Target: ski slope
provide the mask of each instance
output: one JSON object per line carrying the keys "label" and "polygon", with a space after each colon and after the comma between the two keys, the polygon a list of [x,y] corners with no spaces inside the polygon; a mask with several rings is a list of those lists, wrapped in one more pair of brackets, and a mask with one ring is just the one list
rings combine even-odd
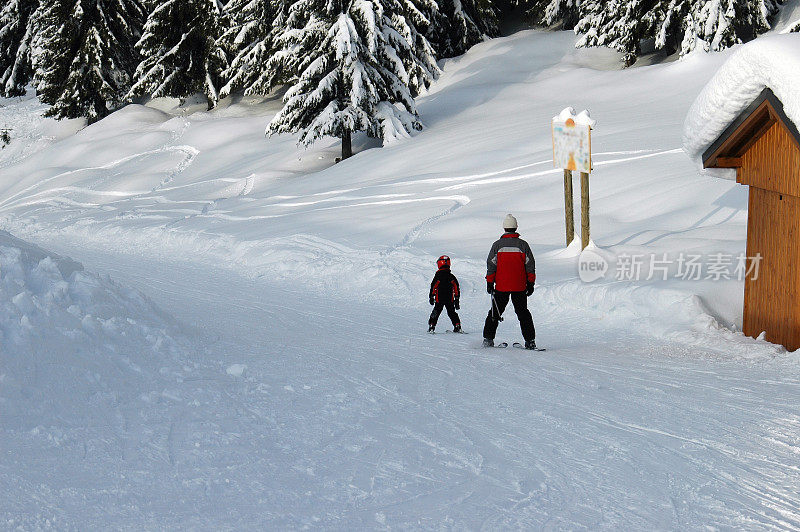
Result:
{"label": "ski slope", "polygon": [[[377,149],[369,139],[356,139],[357,156],[333,166],[339,147],[335,140],[304,151],[289,137],[263,138],[263,129],[281,105],[276,98],[230,102],[212,113],[132,105],[74,135],[56,135],[12,156],[0,152],[0,229],[76,260],[105,283],[91,298],[133,331],[107,330],[108,339],[90,349],[81,343],[82,323],[62,329],[73,341],[19,339],[10,350],[7,333],[25,316],[70,315],[68,301],[51,299],[30,273],[41,267],[41,254],[0,267],[4,287],[25,287],[33,306],[4,308],[0,405],[16,414],[1,417],[0,522],[9,528],[361,528],[783,529],[800,527],[800,412],[795,401],[800,381],[797,355],[735,332],[743,293],[738,281],[579,282],[574,250],[564,250],[562,173],[551,166],[550,118],[567,106],[590,109],[597,122],[592,190],[592,239],[603,253],[740,253],[746,236],[746,191],[732,182],[700,175],[681,149],[681,127],[693,100],[729,54],[695,55],[679,62],[618,71],[616,55],[601,50],[576,51],[572,34],[525,32],[487,42],[443,65],[444,75],[418,103],[426,129],[414,138]],[[530,302],[544,354],[478,348],[488,300],[483,279],[486,253],[506,212],[513,212],[537,257],[538,287]],[[428,284],[440,254],[449,253],[463,289],[461,318],[470,335],[425,334]],[[172,347],[164,356],[134,327],[148,316]],[[510,311],[497,339],[519,340],[517,322]],[[77,270],[59,273],[52,281],[80,286]],[[10,239],[4,258],[30,246]],[[5,120],[31,120],[23,111]]]}

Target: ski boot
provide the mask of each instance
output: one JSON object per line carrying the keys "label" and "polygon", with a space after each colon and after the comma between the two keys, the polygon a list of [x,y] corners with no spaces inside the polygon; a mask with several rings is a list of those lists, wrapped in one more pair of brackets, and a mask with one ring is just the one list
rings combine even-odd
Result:
{"label": "ski boot", "polygon": [[485,338],[483,340],[483,347],[494,347],[494,341],[493,339]]}
{"label": "ski boot", "polygon": [[535,340],[529,340],[525,342],[525,349],[528,350],[536,350],[537,348]]}
{"label": "ski boot", "polygon": [[453,332],[456,333],[461,333],[461,327],[460,323],[455,325],[454,324]]}
{"label": "ski boot", "polygon": [[435,330],[435,325],[429,325],[428,333],[430,334],[434,334]]}

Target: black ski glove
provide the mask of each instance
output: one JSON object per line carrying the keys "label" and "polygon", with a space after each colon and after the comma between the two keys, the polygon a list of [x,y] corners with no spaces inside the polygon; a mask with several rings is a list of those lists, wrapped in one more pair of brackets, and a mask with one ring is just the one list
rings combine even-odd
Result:
{"label": "black ski glove", "polygon": [[430,305],[435,305],[435,300],[434,296],[430,296],[429,299]]}
{"label": "black ski glove", "polygon": [[530,282],[529,281],[526,285],[526,296],[530,296],[533,294],[534,290],[534,283]]}
{"label": "black ski glove", "polygon": [[487,293],[492,294],[493,294],[494,290],[494,283],[490,282],[487,281]]}
{"label": "black ski glove", "polygon": [[460,305],[459,300],[458,298],[455,298],[454,302],[454,306],[456,310],[458,310],[460,309]]}

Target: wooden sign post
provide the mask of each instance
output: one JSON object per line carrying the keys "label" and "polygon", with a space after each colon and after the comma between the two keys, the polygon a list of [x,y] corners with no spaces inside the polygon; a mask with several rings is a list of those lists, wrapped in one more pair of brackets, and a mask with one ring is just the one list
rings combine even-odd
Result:
{"label": "wooden sign post", "polygon": [[574,239],[574,234],[575,230],[574,225],[573,187],[571,170],[564,169],[564,193],[565,201],[566,245],[568,246]]}
{"label": "wooden sign post", "polygon": [[581,222],[582,250],[586,248],[590,241],[590,217],[589,212],[590,208],[589,195],[589,173],[585,172],[581,172]]}
{"label": "wooden sign post", "polygon": [[581,175],[581,237],[582,249],[586,248],[590,240],[589,219],[589,175],[592,169],[591,150],[591,133],[595,122],[590,116],[588,111],[584,111],[576,116],[573,108],[569,107],[553,118],[552,124],[553,142],[553,158],[555,167],[564,169],[565,218],[566,228],[566,245],[570,245],[574,239],[574,217],[572,171],[579,171]]}

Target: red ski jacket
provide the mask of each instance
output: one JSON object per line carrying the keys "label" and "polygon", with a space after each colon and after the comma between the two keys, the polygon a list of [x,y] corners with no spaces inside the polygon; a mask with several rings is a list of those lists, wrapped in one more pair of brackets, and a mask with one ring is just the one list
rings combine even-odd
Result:
{"label": "red ski jacket", "polygon": [[460,297],[460,290],[458,280],[451,272],[449,268],[441,268],[434,276],[429,293],[429,297],[434,298],[435,302],[448,303],[452,302]]}
{"label": "red ski jacket", "polygon": [[535,261],[531,249],[527,242],[519,238],[519,233],[506,233],[493,244],[487,259],[487,273],[486,278],[487,282],[495,283],[495,290],[502,292],[524,292],[528,282],[535,283]]}

